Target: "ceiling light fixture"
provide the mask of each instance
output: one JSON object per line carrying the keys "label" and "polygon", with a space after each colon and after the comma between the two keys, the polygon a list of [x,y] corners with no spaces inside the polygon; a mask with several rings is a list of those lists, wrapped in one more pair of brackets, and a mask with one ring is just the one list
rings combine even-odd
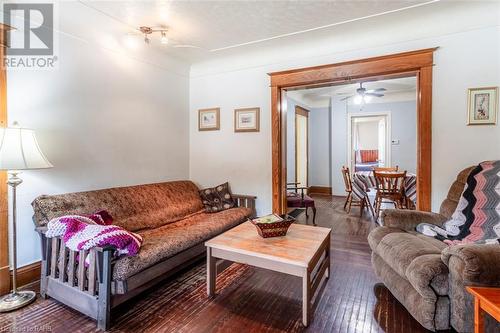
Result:
{"label": "ceiling light fixture", "polygon": [[146,44],[150,44],[152,34],[158,32],[162,35],[161,36],[160,40],[161,44],[168,44],[169,40],[166,33],[168,32],[168,28],[164,27],[152,28],[154,27],[141,26],[139,29],[144,36],[144,41]]}

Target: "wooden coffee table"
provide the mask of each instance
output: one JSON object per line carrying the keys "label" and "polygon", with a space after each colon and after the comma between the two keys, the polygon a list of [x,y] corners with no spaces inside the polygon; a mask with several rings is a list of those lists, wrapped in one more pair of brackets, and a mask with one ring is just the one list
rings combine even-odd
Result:
{"label": "wooden coffee table", "polygon": [[302,278],[303,318],[303,324],[307,327],[310,321],[311,313],[311,301],[324,276],[328,279],[330,272],[330,229],[326,228],[295,224],[291,225],[286,236],[265,239],[259,236],[255,227],[250,222],[246,222],[206,242],[207,252],[207,292],[209,296],[215,297],[216,275],[233,262],[241,263],[288,274]]}

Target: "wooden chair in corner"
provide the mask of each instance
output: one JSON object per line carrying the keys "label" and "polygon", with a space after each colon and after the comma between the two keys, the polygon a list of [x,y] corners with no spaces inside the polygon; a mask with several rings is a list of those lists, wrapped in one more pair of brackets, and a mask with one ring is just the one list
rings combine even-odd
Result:
{"label": "wooden chair in corner", "polygon": [[345,186],[345,190],[347,194],[347,197],[344,206],[344,211],[345,209],[349,215],[352,206],[360,207],[360,216],[362,216],[365,207],[371,212],[374,217],[375,215],[373,208],[367,196],[366,195],[363,199],[359,199],[353,195],[352,184],[352,178],[348,167],[342,166],[342,173]]}
{"label": "wooden chair in corner", "polygon": [[374,176],[376,184],[377,192],[375,200],[375,210],[377,219],[380,213],[381,204],[384,202],[389,203],[393,203],[396,209],[406,209],[406,198],[404,188],[406,175],[407,171],[401,172],[394,172],[374,171]]}

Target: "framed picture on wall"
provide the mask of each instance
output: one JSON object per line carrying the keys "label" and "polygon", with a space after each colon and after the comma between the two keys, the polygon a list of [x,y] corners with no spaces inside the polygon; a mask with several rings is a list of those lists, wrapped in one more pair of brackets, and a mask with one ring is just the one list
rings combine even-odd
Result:
{"label": "framed picture on wall", "polygon": [[468,89],[468,125],[495,125],[497,122],[498,96],[498,87],[487,87],[483,88],[472,88]]}
{"label": "framed picture on wall", "polygon": [[260,108],[256,107],[252,108],[234,109],[234,132],[259,132],[260,128]]}
{"label": "framed picture on wall", "polygon": [[198,119],[199,131],[203,131],[218,130],[220,129],[220,108],[211,108],[209,109],[202,109],[198,110]]}

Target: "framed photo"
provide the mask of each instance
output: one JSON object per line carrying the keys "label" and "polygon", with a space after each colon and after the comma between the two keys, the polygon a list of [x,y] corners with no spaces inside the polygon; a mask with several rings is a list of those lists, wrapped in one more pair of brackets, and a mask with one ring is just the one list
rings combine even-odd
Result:
{"label": "framed photo", "polygon": [[468,89],[468,125],[495,125],[497,122],[498,96],[498,87],[487,87],[483,88],[472,88]]}
{"label": "framed photo", "polygon": [[220,108],[211,108],[209,109],[202,109],[198,110],[198,119],[199,131],[203,131],[218,130],[220,129]]}
{"label": "framed photo", "polygon": [[234,109],[234,132],[259,132],[260,128],[260,108],[255,108]]}

